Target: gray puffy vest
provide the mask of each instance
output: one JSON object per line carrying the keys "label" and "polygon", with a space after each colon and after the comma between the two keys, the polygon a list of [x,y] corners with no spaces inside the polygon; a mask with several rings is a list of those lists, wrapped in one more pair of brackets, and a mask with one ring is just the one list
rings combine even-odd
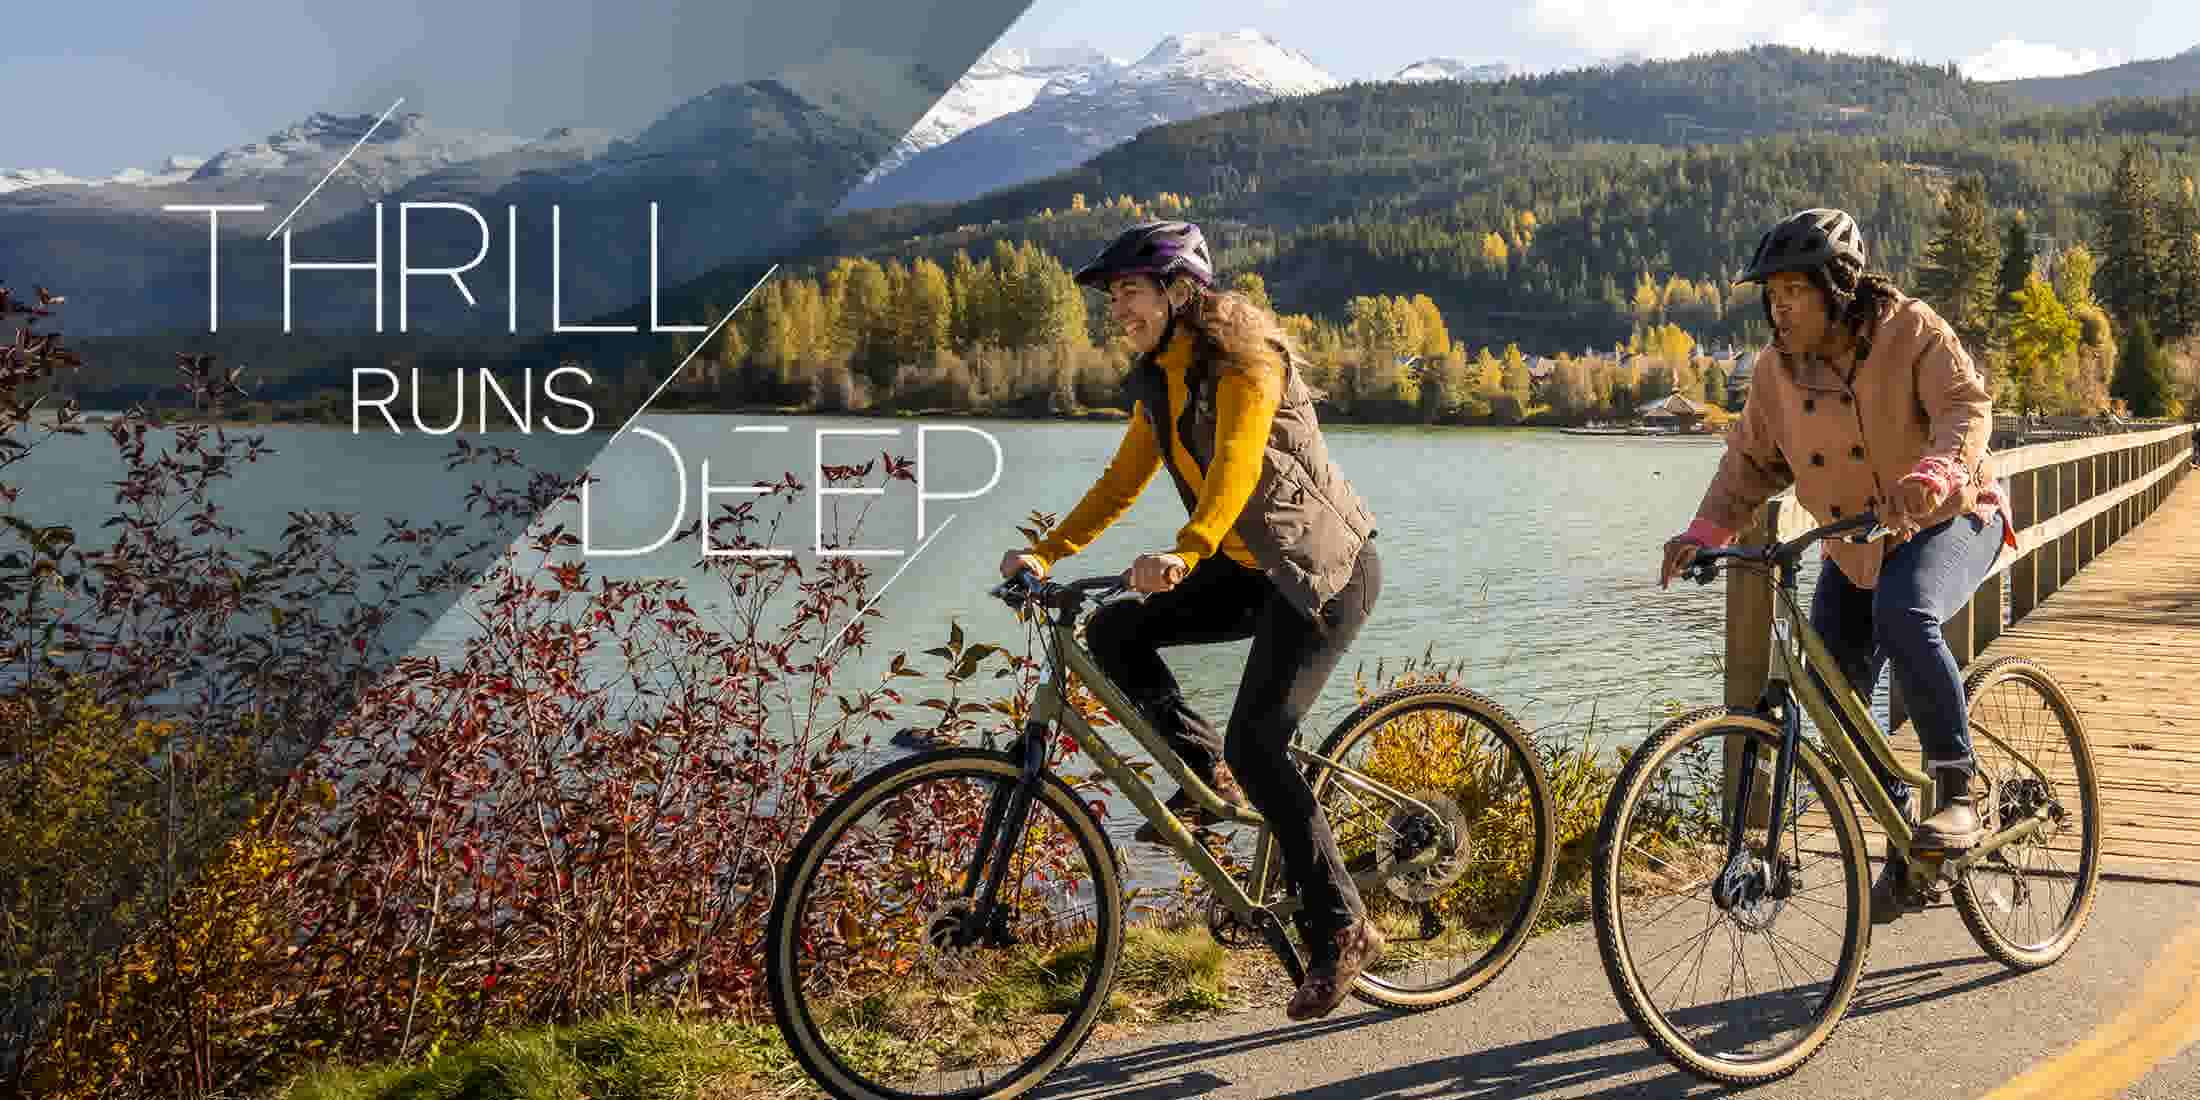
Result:
{"label": "gray puffy vest", "polygon": [[[1362,545],[1376,535],[1375,516],[1329,456],[1316,417],[1313,395],[1288,348],[1278,344],[1285,374],[1280,402],[1270,428],[1258,482],[1233,528],[1282,595],[1319,628],[1324,623],[1318,611],[1350,580]],[[1186,379],[1187,406],[1175,423],[1169,423],[1167,380],[1152,356],[1142,356],[1125,381],[1125,398],[1143,405],[1163,454],[1163,465],[1175,483],[1188,513],[1196,507],[1197,496],[1168,457],[1179,443],[1203,471],[1211,467],[1218,430],[1216,395],[1220,368],[1196,353]]]}

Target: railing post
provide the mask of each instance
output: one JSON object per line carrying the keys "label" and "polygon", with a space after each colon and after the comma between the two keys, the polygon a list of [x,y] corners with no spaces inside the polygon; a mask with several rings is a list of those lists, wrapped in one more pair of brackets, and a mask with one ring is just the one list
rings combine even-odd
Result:
{"label": "railing post", "polygon": [[[2059,591],[2076,573],[2079,563],[2078,553],[2081,536],[2079,530],[2071,529],[2060,538],[2056,549],[2055,590]],[[2056,517],[2064,514],[2078,503],[2078,476],[2077,463],[2073,460],[2056,465],[2057,498]]]}
{"label": "railing post", "polygon": [[[2036,607],[2039,598],[2038,571],[2039,551],[2017,558],[2009,572],[2012,623],[2020,621]],[[2019,531],[2028,530],[2036,524],[2039,511],[2040,481],[2038,469],[2020,471],[2010,479],[2012,517]]]}
{"label": "railing post", "polygon": [[1958,669],[1968,669],[1975,655],[1975,643],[1974,620],[1979,606],[1979,597],[1975,594],[1972,600],[1968,601],[1952,616],[1942,624],[1944,637],[1954,656]]}
{"label": "railing post", "polygon": [[[1738,569],[1725,571],[1726,617],[1724,676],[1725,704],[1734,708],[1753,709],[1762,701],[1771,666],[1771,632],[1775,597],[1768,573]],[[1738,771],[1747,743],[1743,738],[1729,736],[1723,746],[1724,774],[1722,804],[1731,810],[1738,782]],[[1755,524],[1737,537],[1737,544],[1762,544],[1777,536],[1779,511],[1784,503],[1775,499],[1758,510]],[[1770,783],[1759,783],[1753,791],[1752,811],[1762,810],[1769,821]]]}

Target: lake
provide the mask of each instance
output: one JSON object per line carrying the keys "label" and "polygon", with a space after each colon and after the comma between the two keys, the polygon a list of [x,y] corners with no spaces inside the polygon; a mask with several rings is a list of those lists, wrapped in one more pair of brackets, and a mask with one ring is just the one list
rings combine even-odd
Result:
{"label": "lake", "polygon": [[[1554,431],[1340,426],[1327,429],[1333,456],[1377,513],[1386,584],[1374,615],[1301,733],[1311,748],[1354,703],[1353,672],[1424,655],[1459,664],[1466,683],[1508,707],[1536,737],[1558,739],[1594,729],[1605,747],[1638,741],[1665,716],[1668,702],[1717,702],[1723,604],[1720,587],[1656,587],[1659,544],[1687,523],[1721,452],[1716,440],[1570,437]],[[957,620],[971,639],[1022,645],[1021,627],[985,591],[998,581],[996,563],[1032,510],[1066,515],[1103,468],[1123,433],[1122,423],[692,415],[660,415],[638,422],[679,449],[680,464],[651,436],[495,435],[494,441],[570,471],[596,453],[588,522],[595,549],[640,548],[697,516],[707,460],[709,485],[728,488],[793,472],[814,484],[813,463],[858,464],[885,450],[915,459],[918,425],[977,427],[1000,446],[998,482],[976,499],[929,501],[919,538],[915,486],[896,482],[884,496],[802,497],[776,542],[809,552],[816,508],[849,517],[868,507],[858,548],[903,550],[870,560],[882,621],[835,690],[851,690],[882,669],[892,652],[938,646]],[[247,529],[246,543],[278,533],[293,508],[357,510],[365,533],[379,532],[383,514],[459,520],[465,476],[443,471],[449,439],[311,427],[257,428],[281,456],[241,470],[224,494],[226,520]],[[97,434],[57,441],[8,473],[25,491],[16,514],[97,527],[116,466],[110,441]],[[1137,553],[1169,548],[1184,511],[1163,474],[1119,523],[1056,572],[1065,578],[1121,571]],[[1249,642],[1167,652],[1191,702],[1219,723],[1228,713]],[[935,494],[977,491],[996,470],[985,436],[934,429],[925,438],[925,489]],[[592,571],[617,576],[684,575],[693,547],[590,561]],[[454,653],[466,627],[455,612],[421,639],[416,650]],[[580,530],[579,508],[567,505],[548,519]],[[704,615],[714,611],[708,582],[688,597]],[[1126,839],[1135,821],[1111,814],[1111,827]],[[740,498],[718,493],[711,510]]]}

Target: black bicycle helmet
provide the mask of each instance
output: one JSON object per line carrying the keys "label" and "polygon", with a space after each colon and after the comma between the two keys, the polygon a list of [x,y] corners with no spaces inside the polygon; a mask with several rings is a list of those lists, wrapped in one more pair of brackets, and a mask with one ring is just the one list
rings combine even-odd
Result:
{"label": "black bicycle helmet", "polygon": [[1163,220],[1141,224],[1124,232],[1095,258],[1076,271],[1074,278],[1080,286],[1101,287],[1123,275],[1147,274],[1165,282],[1172,275],[1185,275],[1207,289],[1214,286],[1214,268],[1204,236],[1198,225],[1184,221]]}
{"label": "black bicycle helmet", "polygon": [[1856,275],[1861,273],[1867,260],[1861,232],[1854,218],[1839,209],[1813,208],[1789,215],[1762,236],[1745,272],[1736,280],[1736,284],[1761,283],[1777,272],[1821,273],[1837,286],[1845,282],[1853,286]]}

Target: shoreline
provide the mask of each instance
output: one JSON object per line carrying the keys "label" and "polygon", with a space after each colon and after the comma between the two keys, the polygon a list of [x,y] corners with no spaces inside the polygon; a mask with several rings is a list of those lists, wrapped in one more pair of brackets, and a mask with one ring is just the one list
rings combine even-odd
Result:
{"label": "shoreline", "polygon": [[[892,421],[955,420],[1044,425],[1122,424],[1130,418],[1127,409],[1095,408],[1068,414],[1034,415],[1028,413],[946,409],[888,410],[817,410],[775,406],[736,406],[723,408],[673,408],[648,410],[647,416],[745,416]],[[1722,442],[1724,431],[1682,432],[1628,428],[1592,428],[1564,424],[1437,423],[1340,417],[1323,421],[1324,428],[1380,428],[1481,431],[1539,431],[1573,436],[1679,440],[1686,442]],[[275,420],[173,416],[162,419],[168,427],[187,424],[228,429],[301,428],[343,431],[358,434],[348,423],[313,419]],[[538,424],[532,433],[507,424],[484,432],[468,426],[436,434],[407,427],[404,435],[467,436],[561,435]],[[570,437],[613,435],[628,418],[599,416],[595,425]],[[75,426],[96,429],[123,418],[120,412],[101,410],[78,417]],[[33,423],[51,427],[55,421],[47,417]]]}

